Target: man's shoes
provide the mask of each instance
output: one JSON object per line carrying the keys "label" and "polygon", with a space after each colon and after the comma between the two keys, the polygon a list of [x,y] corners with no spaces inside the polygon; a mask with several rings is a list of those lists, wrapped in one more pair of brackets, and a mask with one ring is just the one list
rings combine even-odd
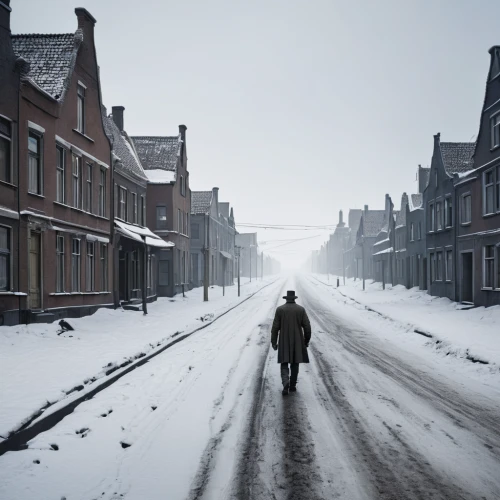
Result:
{"label": "man's shoes", "polygon": [[290,386],[289,391],[292,392],[296,392],[297,390],[296,386],[294,385],[292,386]]}
{"label": "man's shoes", "polygon": [[282,394],[284,396],[288,395],[290,386],[290,384],[288,383],[283,387]]}

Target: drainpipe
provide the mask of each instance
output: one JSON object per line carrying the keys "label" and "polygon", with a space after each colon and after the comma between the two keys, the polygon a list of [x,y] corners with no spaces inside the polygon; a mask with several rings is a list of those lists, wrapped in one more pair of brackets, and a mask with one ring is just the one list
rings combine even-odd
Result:
{"label": "drainpipe", "polygon": [[[17,122],[16,140],[17,142],[17,202],[18,216],[17,241],[17,290],[19,294],[21,292],[20,273],[20,256],[21,226],[20,203],[20,142],[19,138],[20,128],[20,118],[21,96],[21,70],[18,73],[18,99]],[[18,323],[21,324],[21,312],[22,296],[18,294]]]}

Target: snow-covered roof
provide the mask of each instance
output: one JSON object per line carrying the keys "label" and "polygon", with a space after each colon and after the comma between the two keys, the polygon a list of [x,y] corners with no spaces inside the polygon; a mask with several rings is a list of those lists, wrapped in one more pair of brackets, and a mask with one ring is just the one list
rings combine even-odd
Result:
{"label": "snow-covered roof", "polygon": [[455,173],[467,172],[473,169],[473,158],[476,142],[468,143],[463,143],[441,142],[440,147],[444,166],[446,171],[449,175],[453,175]]}
{"label": "snow-covered roof", "polygon": [[423,195],[421,194],[411,194],[409,198],[409,207],[410,211],[413,211],[422,207],[423,199]]}
{"label": "snow-covered roof", "polygon": [[143,166],[144,170],[163,170],[176,172],[177,168],[177,160],[180,155],[182,143],[181,135],[176,136],[167,136],[163,137],[153,136],[139,136],[131,138]]}
{"label": "snow-covered roof", "polygon": [[146,170],[145,173],[148,179],[148,184],[169,184],[175,182],[176,178],[176,171],[169,171],[161,169],[154,169],[152,170]]}
{"label": "snow-covered roof", "polygon": [[105,131],[111,142],[113,154],[119,159],[115,165],[115,167],[118,172],[122,171],[132,175],[142,180],[147,181],[148,179],[132,145],[129,141],[130,140],[125,132],[122,133],[116,125],[112,117],[103,115],[103,120]]}
{"label": "snow-covered roof", "polygon": [[393,251],[393,247],[390,247],[380,251],[373,254],[374,256],[379,255],[385,254],[388,253],[392,253]]}
{"label": "snow-covered roof", "polygon": [[191,213],[196,215],[197,214],[205,214],[209,212],[212,200],[212,191],[192,191],[191,196]]}
{"label": "snow-covered roof", "polygon": [[176,245],[172,242],[165,241],[157,235],[152,232],[149,228],[139,226],[132,224],[126,223],[121,221],[115,220],[115,224],[117,231],[131,239],[142,243],[144,241],[142,237],[145,236],[145,241],[147,245],[155,247],[164,248],[174,247]]}
{"label": "snow-covered roof", "polygon": [[368,210],[363,212],[362,218],[363,228],[363,235],[366,237],[376,237],[384,225],[385,210]]}
{"label": "snow-covered roof", "polygon": [[64,34],[35,34],[13,35],[11,39],[14,53],[29,62],[30,70],[27,77],[48,94],[58,101],[63,99],[70,82],[79,47],[83,39],[82,30],[77,30],[76,33]]}

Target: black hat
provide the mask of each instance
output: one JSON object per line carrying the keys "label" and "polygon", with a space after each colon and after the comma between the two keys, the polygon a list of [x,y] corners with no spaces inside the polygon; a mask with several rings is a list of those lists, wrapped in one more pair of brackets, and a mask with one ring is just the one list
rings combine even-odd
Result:
{"label": "black hat", "polygon": [[298,298],[295,294],[295,291],[289,291],[291,290],[287,291],[287,295],[283,297],[284,299],[289,300],[294,300]]}

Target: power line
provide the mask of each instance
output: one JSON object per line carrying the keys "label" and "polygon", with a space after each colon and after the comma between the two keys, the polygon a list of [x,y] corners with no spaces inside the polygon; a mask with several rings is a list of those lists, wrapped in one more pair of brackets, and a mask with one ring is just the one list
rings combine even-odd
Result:
{"label": "power line", "polygon": [[255,223],[248,223],[243,222],[239,223],[236,223],[236,225],[254,227],[262,227],[260,226],[267,227],[298,227],[317,228],[332,227],[332,228],[337,226],[337,224],[316,225],[298,224],[277,224]]}

